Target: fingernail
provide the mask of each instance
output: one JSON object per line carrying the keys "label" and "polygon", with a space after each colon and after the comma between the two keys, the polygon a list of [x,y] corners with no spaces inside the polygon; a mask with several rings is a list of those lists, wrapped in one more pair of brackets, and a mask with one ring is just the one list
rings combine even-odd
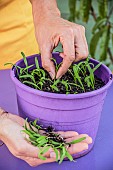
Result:
{"label": "fingernail", "polygon": [[93,138],[89,137],[88,141],[91,145],[92,141],[92,139]]}
{"label": "fingernail", "polygon": [[85,134],[85,138],[86,137],[89,135]]}
{"label": "fingernail", "polygon": [[62,77],[60,76],[61,77],[56,77],[56,79],[60,79]]}
{"label": "fingernail", "polygon": [[56,76],[56,79],[59,79],[63,76]]}
{"label": "fingernail", "polygon": [[50,155],[51,158],[56,158],[56,156],[55,152],[51,152]]}
{"label": "fingernail", "polygon": [[88,149],[88,145],[86,145],[88,144],[84,145],[84,149]]}
{"label": "fingernail", "polygon": [[75,132],[75,135],[78,135],[78,132]]}
{"label": "fingernail", "polygon": [[52,72],[49,72],[50,76],[52,79],[53,80],[55,76]]}
{"label": "fingernail", "polygon": [[83,133],[84,137],[88,137],[88,134],[84,134]]}
{"label": "fingernail", "polygon": [[88,146],[86,146],[86,149],[88,149]]}

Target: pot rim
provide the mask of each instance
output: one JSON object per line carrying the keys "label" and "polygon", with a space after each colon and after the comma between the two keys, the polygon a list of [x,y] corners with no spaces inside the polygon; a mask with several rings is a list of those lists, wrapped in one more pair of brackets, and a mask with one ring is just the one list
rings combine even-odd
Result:
{"label": "pot rim", "polygon": [[[103,92],[108,89],[108,87],[112,84],[113,80],[113,75],[111,71],[107,66],[102,63],[102,67],[104,67],[107,71],[109,75],[109,80],[106,85],[105,85],[99,89],[89,92],[82,93],[78,94],[62,94],[47,92],[42,91],[35,89],[32,88],[28,86],[21,83],[15,76],[14,71],[16,69],[11,69],[10,74],[11,78],[16,86],[20,87],[21,88],[25,91],[29,91],[28,92],[33,94],[38,95],[49,98],[67,99],[83,98],[84,98],[97,95]],[[30,57],[41,56],[38,54],[33,54],[35,55],[28,56],[27,59],[32,58]],[[17,65],[22,61],[24,60],[22,59],[20,59],[20,60],[16,62],[16,66]],[[95,61],[98,65],[99,61],[91,58],[91,61]],[[58,52],[54,52],[53,54],[56,55],[54,54],[58,54]]]}

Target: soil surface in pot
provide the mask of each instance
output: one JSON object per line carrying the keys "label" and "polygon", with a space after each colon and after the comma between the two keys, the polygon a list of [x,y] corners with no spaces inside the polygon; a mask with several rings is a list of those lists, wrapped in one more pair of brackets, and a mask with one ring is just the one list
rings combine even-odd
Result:
{"label": "soil surface in pot", "polygon": [[[92,87],[88,87],[88,85],[85,81],[84,77],[81,73],[81,76],[80,74],[81,80],[84,86],[84,91],[80,86],[79,88],[80,84],[79,81],[76,81],[76,83],[78,86],[73,85],[75,82],[71,73],[69,72],[68,72],[64,75],[62,77],[60,82],[58,82],[56,86],[57,88],[56,90],[53,88],[50,87],[52,86],[54,81],[52,80],[51,80],[50,76],[47,71],[43,70],[45,71],[46,79],[47,80],[43,82],[43,86],[41,87],[41,91],[49,92],[53,93],[68,94],[76,94],[88,92],[99,89],[100,88],[104,86],[105,84],[105,82],[104,82],[95,75],[94,76],[94,82],[95,80],[94,86],[94,90]],[[29,78],[23,78],[19,79],[22,83],[25,81],[30,81],[31,83],[31,79]],[[37,75],[34,76],[36,83],[37,84],[39,83],[39,79]],[[68,82],[69,82],[71,83],[67,85],[62,83],[61,82],[63,81],[61,80]],[[34,88],[34,86],[30,84],[26,83],[23,84],[25,84],[30,87]],[[87,70],[86,76],[90,75],[89,74],[89,73]],[[71,69],[70,69],[71,71],[73,70]],[[30,72],[29,72],[30,74],[32,73]],[[25,75],[24,72],[23,75]],[[65,87],[68,86],[67,88]],[[42,67],[41,69],[43,69]]]}

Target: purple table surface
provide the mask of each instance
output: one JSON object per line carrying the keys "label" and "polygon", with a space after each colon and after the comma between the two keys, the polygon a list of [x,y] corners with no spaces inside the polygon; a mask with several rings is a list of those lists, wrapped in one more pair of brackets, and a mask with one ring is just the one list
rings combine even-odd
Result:
{"label": "purple table surface", "polygon": [[[91,151],[91,152],[86,155],[85,156],[78,159],[74,162],[65,161],[60,165],[57,163],[53,163],[41,165],[37,167],[30,167],[28,164],[21,160],[16,158],[10,153],[5,145],[3,145],[0,149],[0,170],[43,170],[47,169],[52,170],[113,170],[113,85],[112,85],[109,90],[105,102],[101,117],[100,124],[99,128],[94,147]],[[10,112],[14,114],[18,113],[17,107],[15,90],[9,75],[9,70],[3,70],[1,71],[0,72],[0,106],[4,108]]]}

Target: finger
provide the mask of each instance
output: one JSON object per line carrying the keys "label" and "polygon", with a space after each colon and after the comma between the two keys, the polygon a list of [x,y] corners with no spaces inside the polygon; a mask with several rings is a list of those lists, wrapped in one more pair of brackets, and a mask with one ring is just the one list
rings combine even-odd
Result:
{"label": "finger", "polygon": [[69,34],[68,36],[67,34],[65,38],[63,37],[60,38],[60,41],[63,46],[63,54],[61,54],[63,57],[63,62],[57,73],[56,77],[57,79],[62,77],[62,75],[64,75],[67,71],[69,67],[70,67],[72,63],[75,59],[75,53],[74,42],[74,38],[73,34],[71,35]]}
{"label": "finger", "polygon": [[[24,151],[19,154],[25,156],[29,157],[38,158],[38,154],[40,151],[40,149],[39,148],[34,146],[29,143],[27,143],[26,146],[26,148],[30,148],[26,150],[23,149],[23,150]],[[54,154],[54,152],[52,148],[51,148],[44,154],[42,155],[48,158],[50,158],[50,155],[53,154]]]}
{"label": "finger", "polygon": [[81,142],[81,143],[85,143],[90,144],[92,143],[92,138],[88,136],[84,135],[79,135],[77,136],[76,136],[66,139],[66,142],[73,142],[71,141],[79,139],[85,137],[86,137],[86,139],[82,141]]}
{"label": "finger", "polygon": [[24,156],[19,158],[27,162],[29,165],[34,167],[42,164],[47,163],[55,162],[57,160],[54,158],[47,158],[46,160],[42,160],[37,158],[25,157]]}
{"label": "finger", "polygon": [[88,149],[88,144],[86,143],[79,143],[75,144],[71,145],[72,146],[68,148],[69,153],[71,154],[75,154],[83,151]]}
{"label": "finger", "polygon": [[51,45],[46,46],[48,45],[44,46],[43,47],[41,50],[41,55],[42,65],[45,70],[48,71],[48,72],[50,75],[53,80],[55,77],[55,67],[52,61],[51,60],[52,56],[51,52],[52,54],[52,49]]}
{"label": "finger", "polygon": [[86,134],[81,134],[79,135],[73,136],[66,139],[66,143],[67,142],[69,141],[69,143],[71,138],[72,140],[75,139],[77,140],[78,139],[85,137],[87,138],[89,136]]}
{"label": "finger", "polygon": [[85,35],[85,28],[83,26],[79,25],[80,26],[75,27],[75,49],[76,53],[75,60],[76,62],[82,59],[88,58],[87,57],[89,52],[88,53],[88,48],[87,41]]}
{"label": "finger", "polygon": [[92,138],[90,137],[86,137],[86,139],[80,142],[90,144],[92,143]]}
{"label": "finger", "polygon": [[56,132],[61,135],[63,138],[68,139],[66,138],[71,138],[79,135],[78,134],[78,133],[74,131],[67,131],[65,132],[61,131]]}

